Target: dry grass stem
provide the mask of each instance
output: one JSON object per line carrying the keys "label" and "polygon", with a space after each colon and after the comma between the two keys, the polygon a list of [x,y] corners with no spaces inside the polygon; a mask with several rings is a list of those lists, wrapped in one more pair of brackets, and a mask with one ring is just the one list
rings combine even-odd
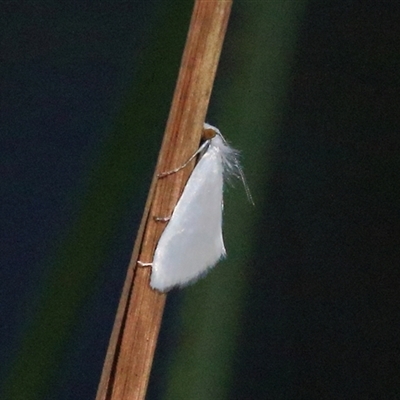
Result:
{"label": "dry grass stem", "polygon": [[151,262],[156,245],[165,226],[165,222],[155,221],[153,217],[170,217],[194,165],[194,160],[188,167],[161,179],[157,178],[158,173],[171,170],[181,165],[195,152],[198,147],[224,37],[231,8],[232,0],[197,0],[195,3],[181,66],[156,170],[154,175],[141,224],[137,237],[119,305],[97,394],[96,400],[136,400],[145,398],[152,363],[163,312],[166,296],[151,289],[149,285],[150,268],[136,268],[137,260],[144,262]]}

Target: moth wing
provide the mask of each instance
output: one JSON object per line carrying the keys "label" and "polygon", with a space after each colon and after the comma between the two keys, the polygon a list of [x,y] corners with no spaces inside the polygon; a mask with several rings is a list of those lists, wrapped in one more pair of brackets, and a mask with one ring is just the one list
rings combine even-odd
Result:
{"label": "moth wing", "polygon": [[150,283],[151,287],[160,291],[166,291],[175,286],[183,286],[195,280],[205,273],[211,267],[215,265],[220,258],[226,256],[222,233],[223,183],[223,164],[220,153],[215,146],[210,146],[195,167],[174,210],[170,220],[159,240],[154,256]]}

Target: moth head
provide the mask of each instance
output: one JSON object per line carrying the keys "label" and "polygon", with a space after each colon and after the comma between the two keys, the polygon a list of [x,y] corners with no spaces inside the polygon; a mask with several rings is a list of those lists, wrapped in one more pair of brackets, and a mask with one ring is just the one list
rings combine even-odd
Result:
{"label": "moth head", "polygon": [[214,138],[217,134],[220,135],[221,135],[219,130],[213,126],[207,123],[204,123],[202,137],[203,140],[206,141]]}

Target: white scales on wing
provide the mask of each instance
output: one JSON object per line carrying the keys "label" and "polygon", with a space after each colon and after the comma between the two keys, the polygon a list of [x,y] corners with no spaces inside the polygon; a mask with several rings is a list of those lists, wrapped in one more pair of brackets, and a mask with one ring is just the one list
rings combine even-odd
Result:
{"label": "white scales on wing", "polygon": [[[224,180],[233,176],[239,177],[243,182],[248,198],[253,202],[238,160],[238,152],[229,146],[218,129],[206,123],[203,129],[205,141],[193,157],[199,154],[199,159],[190,177],[166,227],[163,232],[155,250],[154,258],[151,264],[139,263],[143,266],[152,265],[152,270],[150,284],[152,288],[164,292],[176,286],[184,286],[198,279],[202,276],[222,258],[226,256],[222,232],[223,194],[223,188]],[[161,175],[162,176],[171,174],[184,167],[185,165],[175,170]]]}

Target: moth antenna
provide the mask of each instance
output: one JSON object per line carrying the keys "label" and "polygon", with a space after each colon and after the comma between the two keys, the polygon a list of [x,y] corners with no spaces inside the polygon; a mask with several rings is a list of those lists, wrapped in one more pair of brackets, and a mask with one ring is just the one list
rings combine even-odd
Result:
{"label": "moth antenna", "polygon": [[255,204],[253,198],[251,194],[250,189],[245,178],[244,172],[239,164],[237,164],[237,168],[242,182],[249,202],[254,206],[255,206]]}

